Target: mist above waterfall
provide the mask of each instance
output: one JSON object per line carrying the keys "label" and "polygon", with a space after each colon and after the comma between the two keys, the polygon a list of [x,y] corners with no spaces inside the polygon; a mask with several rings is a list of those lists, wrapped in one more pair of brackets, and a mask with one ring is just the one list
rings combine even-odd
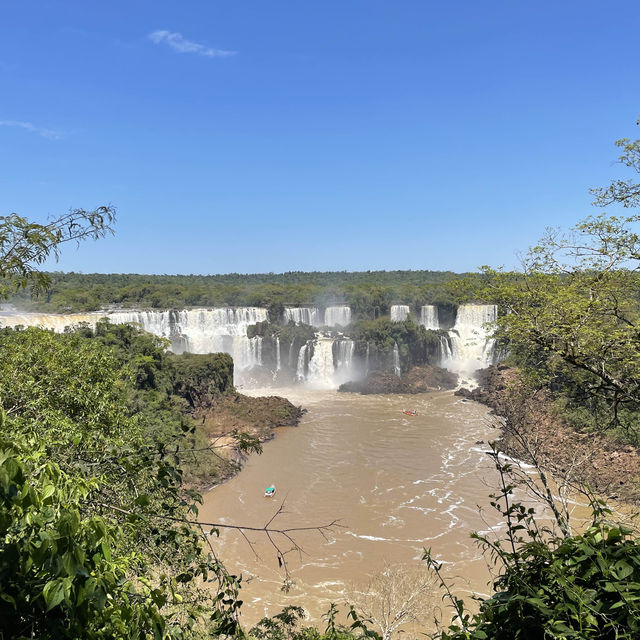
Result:
{"label": "mist above waterfall", "polygon": [[449,336],[448,351],[442,360],[443,366],[464,376],[472,375],[475,371],[493,364],[495,341],[492,336],[497,316],[497,306],[491,305],[463,304],[458,309],[455,323],[453,328],[448,332]]}

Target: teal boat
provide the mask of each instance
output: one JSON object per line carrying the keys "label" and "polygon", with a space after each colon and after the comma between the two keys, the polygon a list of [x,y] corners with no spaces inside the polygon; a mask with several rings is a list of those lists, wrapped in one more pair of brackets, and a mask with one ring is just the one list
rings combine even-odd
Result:
{"label": "teal boat", "polygon": [[272,486],[268,486],[265,490],[264,496],[267,497],[272,497],[275,495],[276,489],[275,485],[270,485]]}

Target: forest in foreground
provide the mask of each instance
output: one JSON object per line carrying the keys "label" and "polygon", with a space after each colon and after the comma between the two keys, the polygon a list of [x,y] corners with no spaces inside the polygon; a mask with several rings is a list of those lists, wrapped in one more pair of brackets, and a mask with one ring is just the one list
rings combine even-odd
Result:
{"label": "forest in foreground", "polygon": [[[113,327],[103,323],[93,330],[56,334],[37,329],[3,330],[0,336],[0,632],[4,638],[196,638],[227,636],[279,640],[327,640],[368,637],[390,640],[402,620],[419,619],[420,612],[401,602],[380,627],[368,613],[351,607],[348,626],[340,625],[333,606],[322,628],[305,627],[301,608],[291,607],[251,629],[242,629],[237,616],[242,607],[241,578],[229,574],[216,556],[216,537],[197,519],[200,497],[187,473],[199,473],[193,461],[201,455],[216,457],[215,448],[198,429],[191,409],[232,393],[232,363],[226,356],[170,356],[160,341],[131,327]],[[531,639],[632,639],[640,636],[640,541],[634,528],[618,522],[600,496],[578,481],[573,469],[560,469],[537,453],[535,435],[525,430],[528,404],[518,399],[544,396],[553,404],[555,415],[586,436],[593,432],[637,449],[640,429],[640,305],[636,274],[640,264],[639,216],[630,211],[640,206],[640,185],[619,180],[594,193],[599,206],[623,205],[623,215],[598,214],[565,232],[551,231],[525,256],[521,273],[483,272],[481,297],[500,306],[497,335],[509,348],[509,365],[517,369],[517,385],[503,389],[511,398],[511,410],[505,410],[507,425],[524,444],[524,454],[538,468],[536,478],[518,476],[516,466],[493,453],[499,480],[491,500],[506,526],[499,539],[473,534],[496,570],[491,592],[472,612],[447,584],[446,568],[425,548],[424,566],[447,605],[432,636],[442,640]],[[52,277],[37,268],[67,241],[101,238],[113,225],[113,210],[107,207],[90,212],[77,209],[44,226],[14,215],[0,219],[0,269],[5,297],[26,289],[46,294]],[[513,491],[524,482],[553,514],[554,527],[541,526],[533,509],[516,499]],[[587,527],[575,528],[564,506],[579,491],[591,506],[592,518]],[[640,171],[640,141],[623,140],[621,162]],[[236,434],[240,449],[259,452],[258,439]]]}

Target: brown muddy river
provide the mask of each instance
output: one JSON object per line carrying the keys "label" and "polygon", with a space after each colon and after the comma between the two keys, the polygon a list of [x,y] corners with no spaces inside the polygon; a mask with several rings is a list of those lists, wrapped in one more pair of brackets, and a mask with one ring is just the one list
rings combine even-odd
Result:
{"label": "brown muddy river", "polygon": [[[497,519],[487,503],[496,481],[496,473],[478,440],[488,441],[497,434],[486,407],[463,400],[448,392],[410,396],[385,395],[369,396],[297,388],[277,391],[308,410],[299,427],[279,429],[275,439],[265,444],[262,456],[252,455],[239,475],[205,494],[201,520],[262,527],[284,501],[284,512],[270,525],[277,528],[323,525],[338,519],[342,526],[329,533],[326,540],[316,532],[295,534],[305,553],[287,553],[287,563],[295,585],[287,595],[281,591],[284,576],[275,551],[261,533],[247,533],[256,553],[239,533],[223,529],[219,540],[214,539],[215,548],[231,572],[243,574],[243,624],[248,627],[266,614],[273,615],[289,604],[302,604],[316,623],[332,602],[343,603],[348,589],[366,584],[368,574],[384,569],[385,563],[420,564],[424,547],[431,547],[450,578],[454,575],[457,592],[487,592],[488,566],[468,533],[497,525]],[[278,488],[275,498],[264,498],[264,489],[272,483]],[[290,542],[275,537],[283,552],[291,548]],[[402,409],[416,409],[416,417],[404,416]],[[254,390],[251,395],[268,395],[274,391]]]}

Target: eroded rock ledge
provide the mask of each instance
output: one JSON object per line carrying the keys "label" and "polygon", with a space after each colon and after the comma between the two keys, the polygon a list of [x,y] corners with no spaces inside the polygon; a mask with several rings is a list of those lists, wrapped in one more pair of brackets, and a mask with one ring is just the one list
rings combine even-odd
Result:
{"label": "eroded rock ledge", "polygon": [[192,414],[200,429],[204,430],[219,456],[227,459],[231,463],[217,468],[215,476],[211,476],[200,488],[221,483],[239,472],[246,457],[238,448],[236,439],[231,435],[234,431],[256,437],[261,443],[274,438],[274,428],[284,426],[297,426],[305,410],[292,404],[288,399],[278,396],[256,397],[245,396],[234,391],[231,391],[214,399],[206,406],[196,409]]}
{"label": "eroded rock ledge", "polygon": [[544,389],[533,393],[525,391],[516,369],[500,366],[493,366],[479,373],[479,387],[471,391],[464,389],[456,391],[456,395],[480,402],[492,408],[495,414],[504,418],[499,448],[508,455],[528,463],[533,462],[531,452],[551,470],[562,477],[571,474],[577,481],[587,484],[599,495],[633,504],[640,504],[640,456],[638,450],[631,445],[623,446],[600,434],[579,429],[568,423],[560,417],[554,407],[552,395]]}
{"label": "eroded rock ledge", "polygon": [[436,366],[428,365],[419,367],[414,367],[407,373],[400,378],[392,373],[383,371],[372,371],[364,380],[348,382],[339,387],[339,392],[354,392],[364,394],[385,394],[389,393],[412,394],[453,389],[457,386],[458,378],[456,374]]}

